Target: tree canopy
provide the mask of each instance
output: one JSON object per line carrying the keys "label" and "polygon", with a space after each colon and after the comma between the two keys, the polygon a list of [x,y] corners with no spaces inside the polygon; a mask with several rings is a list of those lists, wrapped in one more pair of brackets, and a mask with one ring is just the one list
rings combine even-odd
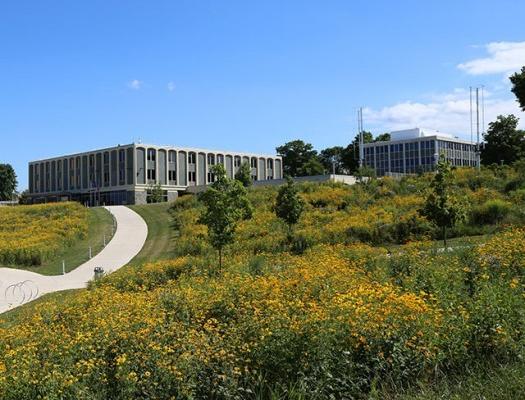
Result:
{"label": "tree canopy", "polygon": [[335,171],[336,174],[340,174],[345,172],[345,167],[343,161],[343,156],[345,149],[341,146],[336,146],[328,148],[321,151],[319,155],[319,159],[325,170],[331,173]]}
{"label": "tree canopy", "polygon": [[507,116],[499,115],[496,121],[489,123],[489,127],[487,131],[484,135],[484,145],[481,151],[481,160],[484,165],[497,164],[502,162],[506,164],[512,164],[519,159],[525,156],[525,132],[517,129],[519,119],[515,116],[511,114]]}
{"label": "tree canopy", "polygon": [[[354,174],[358,171],[359,167],[359,135],[356,135],[353,141],[346,147],[342,157],[344,166],[348,172]],[[369,143],[373,142],[373,136],[371,132],[365,131],[363,133],[363,143]]]}
{"label": "tree canopy", "polygon": [[515,95],[520,106],[523,111],[525,111],[525,66],[521,68],[521,72],[517,72],[509,78],[513,86],[511,90]]}
{"label": "tree canopy", "polygon": [[306,143],[301,140],[294,140],[289,142],[288,142],[283,145],[276,148],[277,154],[283,158],[284,170],[284,175],[295,176],[302,176],[311,175],[312,170],[318,173],[322,173],[322,171],[314,170],[321,165],[317,159],[317,152],[310,143]]}
{"label": "tree canopy", "polygon": [[16,174],[13,168],[10,164],[0,164],[0,201],[7,201],[11,200],[15,192],[18,183]]}

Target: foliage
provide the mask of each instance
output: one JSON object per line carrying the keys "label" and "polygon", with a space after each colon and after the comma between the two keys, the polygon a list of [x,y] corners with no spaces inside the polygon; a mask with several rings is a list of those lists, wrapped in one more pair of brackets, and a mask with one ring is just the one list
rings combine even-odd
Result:
{"label": "foliage", "polygon": [[222,251],[225,246],[233,242],[236,227],[239,220],[244,219],[251,218],[252,212],[251,204],[246,197],[246,192],[240,181],[232,180],[226,176],[226,171],[222,163],[213,167],[213,172],[216,178],[215,182],[199,198],[206,207],[200,218],[199,222],[206,225],[208,229],[209,240],[212,245],[219,253],[219,266],[222,267]]}
{"label": "foliage", "polygon": [[284,174],[295,177],[296,176],[304,176],[314,174],[323,173],[318,171],[320,164],[317,159],[317,152],[310,143],[305,143],[301,140],[296,140],[285,143],[284,145],[275,148],[278,155],[282,156],[284,168]]}
{"label": "foliage", "polygon": [[515,95],[520,106],[523,111],[525,111],[525,66],[521,68],[521,72],[517,72],[509,77],[510,80],[513,86],[511,90]]}
{"label": "foliage", "polygon": [[374,140],[374,142],[385,141],[389,141],[391,140],[391,136],[390,133],[385,133],[378,135]]}
{"label": "foliage", "polygon": [[49,204],[25,206],[5,207],[0,207],[0,264],[7,265],[41,265],[43,261],[48,259],[64,246],[69,246],[73,241],[86,235],[87,229],[87,210],[77,203],[53,203]]}
{"label": "foliage", "polygon": [[484,165],[497,164],[503,163],[507,164],[511,164],[525,157],[525,131],[516,129],[520,120],[512,114],[507,116],[499,115],[496,121],[489,123],[489,127],[487,131],[484,135],[485,142],[481,152],[481,160]]}
{"label": "foliage", "polygon": [[276,216],[284,221],[288,226],[290,230],[299,220],[304,208],[304,203],[298,194],[298,191],[293,181],[290,177],[287,177],[286,184],[280,187],[276,198],[275,209]]}
{"label": "foliage", "polygon": [[341,174],[346,172],[343,161],[343,156],[345,149],[339,145],[334,147],[328,148],[322,150],[319,155],[319,159],[323,166],[325,170],[330,173]]}
{"label": "foliage", "polygon": [[18,183],[17,178],[15,172],[13,168],[10,164],[0,164],[0,201],[8,201],[12,200],[13,195],[15,192]]}
{"label": "foliage", "polygon": [[[346,147],[342,157],[345,168],[351,173],[353,174],[357,172],[359,168],[359,135],[356,135],[353,141]],[[367,131],[363,131],[363,143],[369,143],[373,142],[373,135]]]}
{"label": "foliage", "polygon": [[149,186],[148,193],[148,202],[151,203],[159,203],[164,201],[164,191],[160,183],[156,183],[158,184],[152,184]]}
{"label": "foliage", "polygon": [[453,228],[459,222],[465,220],[465,206],[459,198],[454,195],[453,180],[450,163],[442,156],[438,163],[436,174],[430,186],[430,190],[427,196],[425,204],[420,213],[442,229],[444,246],[447,247],[447,228]]}
{"label": "foliage", "polygon": [[244,187],[248,187],[252,185],[251,168],[249,163],[245,161],[241,165],[239,169],[236,173],[235,175],[235,179],[241,182]]}
{"label": "foliage", "polygon": [[472,209],[470,213],[470,219],[472,224],[480,225],[489,224],[496,224],[500,223],[511,213],[512,205],[510,202],[499,199],[491,199],[493,200],[488,200],[482,204]]}

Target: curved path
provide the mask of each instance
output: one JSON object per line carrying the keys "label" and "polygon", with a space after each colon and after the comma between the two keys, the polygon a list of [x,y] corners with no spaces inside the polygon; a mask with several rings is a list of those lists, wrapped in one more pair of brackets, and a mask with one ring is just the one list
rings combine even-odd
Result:
{"label": "curved path", "polygon": [[112,239],[102,251],[85,263],[65,275],[47,276],[23,270],[8,268],[0,268],[0,314],[35,299],[40,296],[47,293],[70,289],[84,288],[93,277],[95,267],[102,267],[106,273],[114,272],[128,263],[142,248],[145,242],[148,232],[147,224],[137,213],[125,206],[107,206],[106,209],[113,214],[117,223],[117,229]]}

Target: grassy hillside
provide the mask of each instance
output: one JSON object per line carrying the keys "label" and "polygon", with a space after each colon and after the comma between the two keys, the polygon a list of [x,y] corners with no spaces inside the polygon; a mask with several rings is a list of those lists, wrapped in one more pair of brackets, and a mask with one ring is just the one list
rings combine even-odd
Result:
{"label": "grassy hillside", "polygon": [[110,213],[103,208],[95,208],[87,209],[77,203],[53,203],[43,205],[8,207],[0,207],[0,266],[25,269],[47,275],[62,274],[62,260],[65,261],[66,271],[70,271],[89,259],[89,247],[92,247],[92,255],[97,254],[103,247],[104,235],[109,242],[112,234],[113,219]]}
{"label": "grassy hillside", "polygon": [[171,208],[171,204],[165,203],[158,204],[138,205],[130,206],[130,208],[138,213],[146,222],[148,226],[148,236],[145,244],[140,253],[132,260],[131,264],[136,265],[149,261],[153,261],[172,258],[174,255],[174,248],[176,245],[176,231],[173,227]]}
{"label": "grassy hillside", "polygon": [[218,268],[216,254],[208,245],[206,228],[197,223],[202,207],[195,197],[185,196],[173,204],[134,207],[149,222],[150,232],[146,246],[134,264],[92,284],[88,290],[34,304],[28,312],[12,315],[0,330],[0,392],[5,399],[60,398],[120,399],[135,398],[219,399],[240,398],[276,399],[377,398],[431,399],[438,398],[497,398],[518,392],[522,378],[525,337],[525,277],[524,187],[520,173],[507,169],[481,171],[457,170],[457,193],[470,199],[469,219],[451,233],[458,238],[453,250],[442,251],[438,230],[418,215],[430,176],[412,177],[397,181],[387,179],[350,187],[328,184],[304,184],[299,188],[307,208],[290,240],[282,223],[272,214],[276,188],[251,188],[249,196],[256,210],[252,219],[239,224],[236,242],[227,250],[223,269]]}

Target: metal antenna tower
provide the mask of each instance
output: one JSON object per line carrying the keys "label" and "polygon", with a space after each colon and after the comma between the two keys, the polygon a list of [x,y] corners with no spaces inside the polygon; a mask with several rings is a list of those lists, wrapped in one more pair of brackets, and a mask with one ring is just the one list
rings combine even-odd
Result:
{"label": "metal antenna tower", "polygon": [[480,125],[479,104],[479,89],[477,86],[476,91],[476,130],[477,134],[476,149],[476,157],[477,167],[479,170],[480,166]]}
{"label": "metal antenna tower", "polygon": [[472,116],[473,111],[472,100],[473,102],[472,93],[472,87],[471,85],[469,89],[470,91],[470,141],[473,142],[473,114]]}
{"label": "metal antenna tower", "polygon": [[482,133],[484,136],[485,132],[485,112],[484,93],[484,85],[482,85],[481,88],[481,107],[482,125]]}
{"label": "metal antenna tower", "polygon": [[364,151],[363,144],[364,146],[363,127],[363,123],[362,108],[361,106],[358,110],[358,121],[359,141],[359,166],[362,167],[364,163]]}

